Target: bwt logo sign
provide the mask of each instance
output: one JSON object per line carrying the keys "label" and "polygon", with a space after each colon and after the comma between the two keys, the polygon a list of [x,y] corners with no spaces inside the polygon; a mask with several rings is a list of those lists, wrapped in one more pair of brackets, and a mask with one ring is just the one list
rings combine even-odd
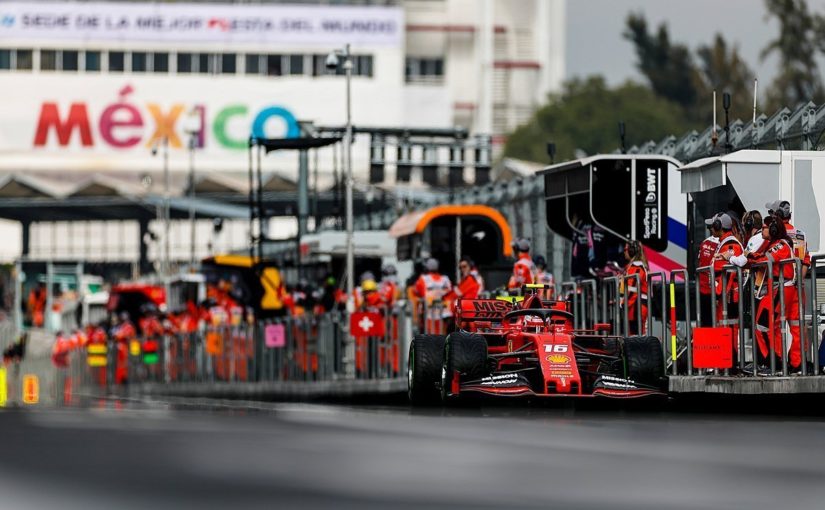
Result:
{"label": "bwt logo sign", "polygon": [[7,27],[11,27],[14,25],[15,21],[15,16],[13,15],[2,15],[2,17],[0,17],[0,26]]}

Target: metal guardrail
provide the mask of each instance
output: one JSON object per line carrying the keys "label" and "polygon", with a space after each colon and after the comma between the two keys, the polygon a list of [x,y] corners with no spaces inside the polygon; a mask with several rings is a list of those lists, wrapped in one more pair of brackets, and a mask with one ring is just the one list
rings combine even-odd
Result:
{"label": "metal guardrail", "polygon": [[[157,362],[146,364],[143,351],[136,351],[129,345],[109,340],[106,367],[88,367],[85,349],[72,351],[69,366],[58,371],[51,390],[55,400],[71,403],[77,395],[99,397],[136,383],[151,382],[173,386],[179,383],[311,382],[352,380],[353,376],[346,366],[355,365],[354,380],[377,381],[403,378],[409,342],[414,332],[445,334],[451,318],[446,303],[420,304],[417,311],[403,301],[398,307],[382,310],[385,336],[356,338],[354,353],[347,355],[348,316],[339,312],[283,318],[236,326],[211,326],[198,332],[137,339],[144,347],[147,341],[157,341]],[[790,372],[788,356],[790,328],[794,326],[785,293],[787,283],[782,270],[774,277],[774,268],[782,269],[792,264],[797,275],[803,275],[803,263],[797,258],[777,262],[767,261],[749,266],[750,273],[728,264],[718,273],[713,266],[699,268],[693,281],[685,270],[652,273],[647,276],[647,298],[638,300],[634,319],[647,330],[639,334],[654,334],[660,337],[666,373],[672,376],[711,375],[736,375],[740,377],[787,376]],[[641,280],[638,274],[560,283],[560,295],[568,298],[580,329],[595,329],[597,323],[612,324],[611,335],[628,336],[631,330],[626,298],[632,282],[641,295]],[[817,256],[805,280],[793,285],[800,308],[800,339],[801,375],[821,375],[818,353],[820,321],[817,296],[804,288],[817,289],[816,265],[825,265],[825,256]],[[705,318],[713,327],[735,327],[734,344],[738,359],[733,371],[695,368],[695,333]],[[707,274],[715,290],[717,277],[723,289],[737,289],[738,299],[728,300],[726,293],[701,294],[698,276]],[[757,330],[767,338],[768,358],[760,371]],[[758,317],[760,298],[777,304],[769,307],[767,317]],[[764,298],[756,284],[755,271],[765,270]],[[712,317],[702,318],[703,302],[709,301]],[[642,300],[647,307],[647,317],[643,319]]]}
{"label": "metal guardrail", "polygon": [[677,362],[679,358],[678,328],[679,324],[678,317],[678,311],[676,305],[676,284],[679,278],[683,283],[683,301],[685,340],[682,352],[686,359],[687,371],[687,375],[693,375],[692,358],[692,349],[688,348],[692,343],[692,330],[693,324],[691,320],[691,307],[689,281],[687,270],[671,270],[669,284],[670,291],[669,295],[670,299],[669,307],[670,311],[669,319],[670,323],[670,357],[665,356],[665,363],[671,362],[670,371],[670,375],[678,375],[677,368]]}
{"label": "metal guardrail", "polygon": [[[348,331],[347,314],[339,312],[273,319],[252,324],[209,326],[197,332],[134,338],[118,342],[111,338],[106,345],[106,366],[89,366],[87,346],[74,348],[70,353],[68,367],[57,369],[54,393],[67,395],[57,401],[69,403],[73,395],[84,398],[126,393],[134,384],[153,383],[173,386],[180,383],[212,383],[311,382],[348,380],[346,364],[351,361],[355,364],[355,379],[380,381],[400,378],[406,369],[406,359],[412,323],[408,308],[403,305],[382,310],[386,335],[378,337],[356,337],[354,359],[346,359],[346,346]],[[149,353],[153,356],[151,362],[147,362]]]}
{"label": "metal guardrail", "polygon": [[[623,321],[623,332],[626,337],[631,333],[630,323],[629,296],[630,282],[635,280],[635,285],[637,297],[636,316],[637,334],[644,334],[644,329],[642,326],[645,322],[643,318],[643,310],[641,305],[643,298],[641,295],[642,283],[640,274],[636,274],[624,275],[620,278],[624,291],[623,295],[625,311],[622,315]],[[650,310],[650,296],[648,293],[647,305]]]}
{"label": "metal guardrail", "polygon": [[[694,330],[706,321],[713,327],[729,327],[733,329],[736,358],[735,373],[740,376],[789,376],[789,350],[798,348],[788,339],[794,327],[799,326],[800,375],[821,375],[818,351],[820,320],[816,293],[817,283],[816,266],[825,259],[825,255],[812,258],[812,268],[801,282],[787,282],[782,269],[792,264],[796,275],[802,275],[804,266],[799,258],[793,258],[774,263],[770,260],[749,265],[750,275],[739,266],[725,265],[719,273],[712,265],[696,269],[695,279],[691,280],[686,270],[673,270],[667,275],[661,272],[647,274],[648,295],[645,301],[647,309],[646,332],[636,334],[657,334],[661,341],[667,373],[671,375],[691,375],[707,373],[694,367]],[[595,307],[601,311],[601,321],[614,325],[612,333],[621,336],[628,336],[631,331],[626,299],[631,281],[641,292],[640,277],[636,274],[603,278],[598,283],[599,291],[594,294],[600,301]],[[757,315],[759,299],[755,275],[758,270],[765,270],[764,290],[768,299],[776,302],[775,313],[768,313],[766,326],[761,326]],[[699,278],[706,273],[714,289],[718,285],[737,294],[735,299],[728,299],[728,292],[704,294],[700,292]],[[799,323],[790,317],[784,289],[793,286],[799,306]],[[765,367],[759,368],[757,330],[766,333],[768,354]],[[591,283],[584,282],[565,282],[573,297],[586,293]],[[642,306],[637,306],[635,312],[636,324],[642,324]],[[702,317],[702,310],[709,300],[711,317]],[[732,375],[731,370],[711,371],[713,375]],[[779,269],[779,277],[772,276],[776,265]],[[812,292],[805,292],[808,284]]]}
{"label": "metal guardrail", "polygon": [[450,303],[440,300],[428,302],[423,298],[416,303],[414,320],[416,331],[424,334],[439,335],[446,335],[448,331],[449,322],[452,317],[452,312],[450,308]]}

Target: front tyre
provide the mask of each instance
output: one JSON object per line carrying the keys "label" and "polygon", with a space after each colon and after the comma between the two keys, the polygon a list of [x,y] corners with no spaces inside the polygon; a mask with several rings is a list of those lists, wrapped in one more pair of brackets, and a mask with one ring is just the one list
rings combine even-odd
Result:
{"label": "front tyre", "polygon": [[661,342],[655,337],[649,336],[625,337],[623,345],[626,378],[641,384],[658,388],[662,386],[665,377],[664,366],[664,361]]}
{"label": "front tyre", "polygon": [[457,371],[465,381],[479,379],[489,374],[487,343],[483,336],[465,331],[455,331],[448,336],[444,345],[444,353],[441,374],[441,399],[445,402],[453,396],[451,388],[453,375]]}
{"label": "front tyre", "polygon": [[408,396],[412,405],[430,405],[438,403],[440,396],[438,385],[440,381],[445,341],[445,337],[440,335],[433,335],[419,334],[414,336],[410,345],[408,360]]}

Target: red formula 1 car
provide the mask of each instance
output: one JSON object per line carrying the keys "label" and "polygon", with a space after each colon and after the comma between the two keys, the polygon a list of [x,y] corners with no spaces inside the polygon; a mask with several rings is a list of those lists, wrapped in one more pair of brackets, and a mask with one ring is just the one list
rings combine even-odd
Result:
{"label": "red formula 1 car", "polygon": [[438,335],[415,335],[410,346],[408,368],[408,384],[409,398],[413,404],[430,404],[440,401],[447,402],[463,396],[476,395],[535,397],[590,397],[599,396],[624,398],[665,395],[666,382],[661,341],[654,337],[620,337],[608,335],[610,324],[597,324],[595,330],[575,330],[568,303],[563,301],[542,301],[537,295],[529,295],[519,302],[512,300],[458,300],[454,306],[457,330],[445,337]]}

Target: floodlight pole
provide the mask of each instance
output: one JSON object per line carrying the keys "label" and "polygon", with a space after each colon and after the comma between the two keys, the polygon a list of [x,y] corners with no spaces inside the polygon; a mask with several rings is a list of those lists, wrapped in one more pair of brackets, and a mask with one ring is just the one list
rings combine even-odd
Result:
{"label": "floodlight pole", "polygon": [[191,133],[189,140],[189,210],[190,232],[190,271],[194,268],[196,255],[196,235],[195,206],[194,202],[195,196],[195,150],[197,137],[195,133]]}
{"label": "floodlight pole", "polygon": [[170,206],[170,182],[169,159],[169,141],[168,136],[163,136],[163,159],[164,181],[164,263],[163,274],[164,282],[167,281],[171,273],[170,242],[170,217],[171,213]]}
{"label": "floodlight pole", "polygon": [[166,281],[169,274],[170,260],[170,184],[169,161],[169,141],[167,136],[164,136],[152,143],[151,152],[153,156],[157,155],[160,143],[162,146],[162,157],[164,180],[163,200],[157,208],[157,221],[163,223],[164,233],[164,244],[161,252],[160,261],[161,261],[160,274],[161,278]]}
{"label": "floodlight pole", "polygon": [[346,126],[344,139],[345,155],[346,231],[346,244],[347,248],[346,255],[347,287],[347,309],[351,314],[354,310],[354,258],[353,235],[353,184],[352,161],[352,146],[351,97],[351,81],[353,64],[352,63],[349,44],[346,44],[344,52],[343,68],[345,72],[346,84]]}

